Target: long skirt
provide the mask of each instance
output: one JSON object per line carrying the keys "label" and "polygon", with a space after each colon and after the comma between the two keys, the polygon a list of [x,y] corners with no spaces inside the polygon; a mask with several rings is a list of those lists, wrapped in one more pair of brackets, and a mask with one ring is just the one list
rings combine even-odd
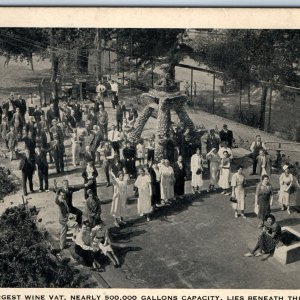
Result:
{"label": "long skirt", "polygon": [[203,185],[202,174],[202,173],[198,175],[197,176],[196,172],[192,172],[192,181],[191,183],[192,187],[201,187]]}
{"label": "long skirt", "polygon": [[245,191],[243,187],[239,185],[234,188],[234,189],[237,202],[236,205],[236,210],[243,211],[245,210]]}
{"label": "long skirt", "polygon": [[267,198],[262,196],[258,198],[258,206],[259,204],[258,211],[258,218],[262,220],[263,221],[265,221],[266,217],[270,214],[271,211],[270,206],[270,202],[269,198]]}
{"label": "long skirt", "polygon": [[218,163],[210,162],[210,184],[214,185],[215,186],[217,184],[218,180],[219,169],[219,165]]}
{"label": "long skirt", "polygon": [[178,196],[184,195],[185,189],[185,182],[184,177],[178,177],[180,178],[176,178],[175,183],[174,190],[176,195],[180,195]]}
{"label": "long skirt", "polygon": [[223,168],[220,173],[219,183],[218,181],[219,186],[223,189],[229,189],[230,185],[229,184],[230,171],[229,169],[225,169]]}
{"label": "long skirt", "polygon": [[290,205],[290,196],[289,192],[285,192],[282,188],[279,193],[279,202],[281,205],[288,206]]}
{"label": "long skirt", "polygon": [[275,239],[271,237],[271,236],[264,232],[262,232],[258,239],[258,243],[261,250],[265,252],[263,253],[270,253],[274,251],[279,241],[278,239]]}

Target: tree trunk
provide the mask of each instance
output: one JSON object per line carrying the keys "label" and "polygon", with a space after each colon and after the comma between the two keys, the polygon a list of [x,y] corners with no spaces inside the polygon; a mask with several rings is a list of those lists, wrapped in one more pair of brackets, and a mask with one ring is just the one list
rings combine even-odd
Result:
{"label": "tree trunk", "polygon": [[263,85],[262,88],[261,104],[260,115],[260,124],[259,129],[264,130],[265,128],[265,117],[266,105],[267,97],[268,87],[267,85]]}
{"label": "tree trunk", "polygon": [[54,106],[54,110],[57,117],[58,119],[59,115],[58,98],[58,93],[57,78],[59,67],[59,58],[55,53],[54,48],[53,29],[50,29],[50,50],[51,56],[50,54],[51,64],[51,77],[52,97],[52,102]]}
{"label": "tree trunk", "polygon": [[77,59],[78,65],[78,70],[80,74],[87,74],[88,72],[88,60],[89,52],[87,48],[82,48],[80,49],[79,50]]}
{"label": "tree trunk", "polygon": [[33,73],[35,72],[34,69],[33,61],[33,57],[32,53],[30,53],[29,58],[29,64],[30,62],[31,69]]}
{"label": "tree trunk", "polygon": [[174,107],[176,114],[177,114],[180,121],[181,122],[183,123],[185,127],[189,128],[190,132],[193,132],[195,128],[193,121],[190,118],[183,106],[176,106],[178,107]]}
{"label": "tree trunk", "polygon": [[252,84],[248,83],[248,91],[247,89],[248,97],[248,106],[250,109],[251,103],[251,85]]}
{"label": "tree trunk", "polygon": [[101,29],[97,28],[99,29],[96,29],[96,37],[95,41],[96,45],[96,60],[97,58],[96,67],[96,76],[97,80],[101,80],[102,76],[102,53],[101,36]]}

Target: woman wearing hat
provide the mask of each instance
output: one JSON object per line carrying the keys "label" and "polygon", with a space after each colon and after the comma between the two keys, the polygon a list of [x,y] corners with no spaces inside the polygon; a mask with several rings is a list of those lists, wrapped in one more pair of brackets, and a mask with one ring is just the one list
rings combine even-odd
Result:
{"label": "woman wearing hat", "polygon": [[119,171],[116,177],[111,171],[111,177],[113,182],[114,188],[114,192],[112,200],[111,213],[111,214],[115,219],[114,223],[116,227],[120,227],[120,225],[125,225],[126,223],[123,218],[125,216],[126,212],[126,204],[128,196],[128,176],[126,175],[121,171]]}
{"label": "woman wearing hat", "polygon": [[283,171],[284,171],[281,175],[279,179],[280,188],[279,197],[279,201],[281,205],[281,210],[284,211],[286,207],[288,214],[290,214],[290,209],[289,211],[290,205],[290,194],[292,190],[291,188],[293,184],[293,180],[294,180],[293,176],[290,172],[289,166],[288,165],[284,165],[283,167]]}

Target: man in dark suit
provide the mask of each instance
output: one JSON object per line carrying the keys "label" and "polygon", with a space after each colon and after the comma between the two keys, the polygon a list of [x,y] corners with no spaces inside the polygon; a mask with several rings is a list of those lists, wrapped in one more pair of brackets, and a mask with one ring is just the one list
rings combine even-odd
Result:
{"label": "man in dark suit", "polygon": [[215,130],[213,129],[212,128],[207,136],[206,147],[206,153],[209,153],[214,147],[217,151],[219,150],[220,138],[215,134]]}
{"label": "man in dark suit", "polygon": [[27,149],[23,152],[25,153],[16,153],[18,158],[20,158],[19,170],[23,171],[22,172],[22,182],[23,192],[24,196],[27,196],[27,179],[29,183],[29,188],[31,193],[33,193],[34,192],[33,187],[33,181],[32,181],[34,170],[35,172],[35,165],[34,161],[32,161],[30,157],[30,153],[28,149]]}
{"label": "man in dark suit", "polygon": [[[90,143],[89,148],[91,154],[91,158],[95,165],[96,157],[96,151],[98,154],[97,150],[100,145],[100,144],[103,140],[103,135],[101,131],[100,130],[99,126],[95,125],[94,124],[93,137]],[[99,163],[100,161],[100,154],[99,156]]]}
{"label": "man in dark suit", "polygon": [[80,227],[82,224],[82,211],[79,209],[73,206],[72,199],[73,201],[73,193],[78,191],[84,188],[89,186],[89,183],[87,183],[83,185],[73,186],[69,186],[69,184],[68,180],[63,180],[62,185],[63,183],[63,187],[59,189],[56,186],[55,187],[54,191],[56,192],[59,190],[59,192],[64,194],[64,198],[68,207],[69,213],[75,214],[76,216],[76,221]]}
{"label": "man in dark suit", "polygon": [[227,125],[225,124],[224,123],[223,128],[220,132],[220,134],[219,132],[221,142],[227,142],[228,147],[231,148],[232,148],[233,142],[233,132],[230,130],[229,130]]}
{"label": "man in dark suit", "polygon": [[59,138],[60,137],[56,134],[54,135],[53,136],[54,140],[53,141],[54,146],[53,147],[53,157],[55,162],[56,170],[58,174],[62,172],[64,172],[64,155],[65,151],[64,144],[61,144]]}
{"label": "man in dark suit", "polygon": [[119,132],[122,131],[123,116],[123,112],[122,108],[120,104],[119,103],[116,107],[116,121],[117,129]]}

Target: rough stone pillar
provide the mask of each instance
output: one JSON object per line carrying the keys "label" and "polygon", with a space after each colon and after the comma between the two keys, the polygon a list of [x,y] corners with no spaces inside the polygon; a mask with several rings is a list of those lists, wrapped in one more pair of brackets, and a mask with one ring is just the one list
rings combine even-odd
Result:
{"label": "rough stone pillar", "polygon": [[161,98],[159,104],[158,114],[157,119],[157,126],[155,144],[156,144],[155,149],[155,158],[156,160],[160,160],[166,156],[166,150],[165,146],[164,141],[168,138],[171,124],[171,114],[170,109],[166,102],[167,98]]}
{"label": "rough stone pillar", "polygon": [[184,105],[178,105],[174,107],[174,109],[180,120],[184,125],[190,129],[190,132],[193,132],[195,128],[193,121],[190,118],[183,106]]}
{"label": "rough stone pillar", "polygon": [[143,110],[141,114],[138,118],[134,126],[133,132],[132,130],[129,135],[129,140],[134,143],[137,143],[140,138],[144,127],[147,121],[151,116],[152,113],[154,109],[153,105],[147,105]]}

